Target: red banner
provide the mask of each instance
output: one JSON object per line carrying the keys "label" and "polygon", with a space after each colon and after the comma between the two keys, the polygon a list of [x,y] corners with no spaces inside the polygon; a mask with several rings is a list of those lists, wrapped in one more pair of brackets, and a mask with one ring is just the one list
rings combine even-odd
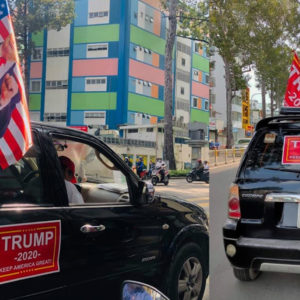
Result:
{"label": "red banner", "polygon": [[282,164],[300,164],[300,136],[285,136],[284,139],[283,151],[282,158]]}
{"label": "red banner", "polygon": [[290,71],[290,74],[287,86],[285,97],[284,106],[293,107],[300,107],[300,62],[296,52],[295,52],[293,60]]}
{"label": "red banner", "polygon": [[86,132],[88,132],[88,126],[70,126],[70,128],[75,129]]}
{"label": "red banner", "polygon": [[35,277],[52,273],[59,272],[59,260],[61,236],[61,226],[60,221],[48,221],[50,222],[27,223],[5,226],[0,226],[0,284],[32,277]]}

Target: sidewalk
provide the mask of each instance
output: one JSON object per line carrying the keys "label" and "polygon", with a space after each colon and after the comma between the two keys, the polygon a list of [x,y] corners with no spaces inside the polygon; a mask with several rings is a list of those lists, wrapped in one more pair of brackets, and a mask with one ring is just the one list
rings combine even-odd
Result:
{"label": "sidewalk", "polygon": [[[223,168],[226,169],[224,168],[237,167],[240,163],[240,161],[234,161],[236,162],[232,162],[225,164],[225,163],[215,166],[210,166],[209,170],[211,171],[214,170]],[[186,178],[185,174],[184,176],[171,176],[171,179],[184,179]]]}

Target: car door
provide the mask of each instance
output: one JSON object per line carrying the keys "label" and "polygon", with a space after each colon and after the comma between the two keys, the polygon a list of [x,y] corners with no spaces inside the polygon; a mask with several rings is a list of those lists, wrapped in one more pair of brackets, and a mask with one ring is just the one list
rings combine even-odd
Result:
{"label": "car door", "polygon": [[[163,226],[161,217],[156,213],[157,209],[154,205],[133,205],[134,199],[138,193],[138,180],[125,164],[106,146],[96,139],[78,133],[70,135],[56,132],[52,134],[54,143],[58,151],[58,156],[66,156],[74,162],[77,180],[81,181],[78,185],[85,202],[83,205],[70,205],[65,208],[68,225],[67,239],[68,266],[69,266],[67,279],[69,287],[69,297],[85,297],[85,299],[93,299],[101,292],[103,299],[113,299],[118,297],[122,280],[135,277],[141,278],[155,272],[161,255]],[[85,294],[88,289],[89,295]]]}
{"label": "car door", "polygon": [[[0,292],[0,299],[8,299],[27,296],[31,299],[52,299],[56,297],[63,298],[66,294],[64,278],[64,254],[61,250],[64,246],[65,235],[64,234],[66,225],[61,200],[66,198],[66,191],[60,188],[59,179],[49,167],[49,157],[44,157],[48,150],[41,146],[38,133],[34,130],[34,145],[21,160],[4,170],[0,170]],[[50,190],[60,193],[55,197],[51,196]],[[53,177],[46,176],[46,172]]]}

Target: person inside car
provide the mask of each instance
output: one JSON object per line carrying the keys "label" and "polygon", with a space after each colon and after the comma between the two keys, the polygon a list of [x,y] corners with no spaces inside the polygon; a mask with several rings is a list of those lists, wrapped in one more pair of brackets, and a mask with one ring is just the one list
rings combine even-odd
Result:
{"label": "person inside car", "polygon": [[60,156],[59,158],[63,172],[69,201],[69,204],[84,204],[84,200],[83,200],[82,196],[74,184],[75,183],[77,182],[75,176],[75,166],[71,159],[65,156]]}

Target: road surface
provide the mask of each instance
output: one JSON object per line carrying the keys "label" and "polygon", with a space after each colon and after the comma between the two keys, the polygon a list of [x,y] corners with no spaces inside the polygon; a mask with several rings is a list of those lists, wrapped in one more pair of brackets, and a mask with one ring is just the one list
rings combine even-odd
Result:
{"label": "road surface", "polygon": [[183,199],[191,202],[203,207],[208,214],[209,208],[209,184],[202,182],[197,182],[187,183],[185,178],[181,179],[173,179],[171,178],[168,187],[161,184],[158,184],[155,188],[156,193],[165,193],[179,197]]}
{"label": "road surface", "polygon": [[262,300],[280,300],[284,299],[295,300],[299,300],[300,296],[300,274],[269,273],[265,272],[255,281],[249,282],[239,282],[233,275],[232,269],[225,255],[222,237],[222,227],[227,215],[227,198],[230,183],[235,179],[236,167],[229,169],[220,169],[213,171],[211,175],[210,192],[210,293],[210,300]]}
{"label": "road surface", "polygon": [[[185,179],[173,179],[171,178],[168,187],[161,184],[155,186],[156,193],[165,193],[179,197],[203,207],[208,215],[209,211],[209,185],[203,182],[199,182],[187,183]],[[206,285],[205,294],[204,292],[203,300],[209,300],[209,280],[208,278]]]}

